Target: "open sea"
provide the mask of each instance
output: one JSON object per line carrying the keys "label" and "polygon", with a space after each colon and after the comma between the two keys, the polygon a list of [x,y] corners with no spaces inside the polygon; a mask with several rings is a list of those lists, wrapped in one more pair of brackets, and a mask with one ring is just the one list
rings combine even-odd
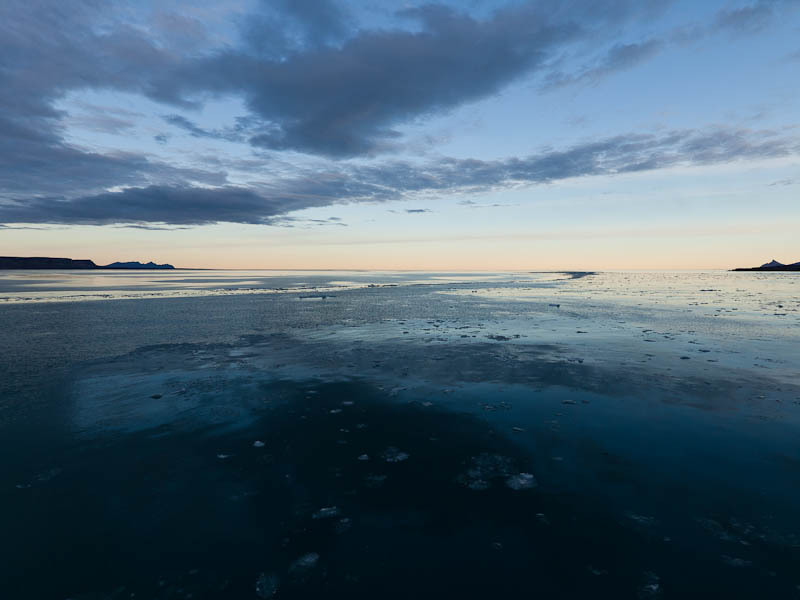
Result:
{"label": "open sea", "polygon": [[339,598],[800,599],[800,273],[718,272],[491,273],[178,271],[0,271],[0,597],[15,600]]}

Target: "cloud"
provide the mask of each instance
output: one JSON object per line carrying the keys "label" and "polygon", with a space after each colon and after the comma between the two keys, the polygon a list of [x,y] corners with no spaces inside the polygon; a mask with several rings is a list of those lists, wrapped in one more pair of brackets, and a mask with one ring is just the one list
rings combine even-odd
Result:
{"label": "cloud", "polygon": [[118,192],[110,192],[68,200],[53,198],[39,198],[23,203],[19,202],[0,205],[0,215],[4,222],[45,223],[62,223],[92,225],[101,225],[125,223],[162,223],[176,225],[199,225],[219,222],[262,223],[273,217],[314,205],[314,201],[284,197],[267,198],[249,189],[234,187],[210,188],[150,186],[146,187],[131,187]]}
{"label": "cloud", "polygon": [[191,136],[201,138],[207,138],[237,142],[245,141],[247,131],[258,127],[258,120],[251,117],[235,117],[235,126],[226,128],[209,130],[201,127],[189,119],[181,115],[175,114],[161,116],[163,120],[171,125],[188,132]]}
{"label": "cloud", "polygon": [[303,32],[303,41],[310,44],[315,45],[341,39],[348,33],[350,19],[342,6],[330,0],[278,0],[275,4],[277,9],[284,15],[289,17],[297,23]]}
{"label": "cloud", "polygon": [[[402,126],[497,94],[516,80],[551,69],[557,58],[581,42],[601,49],[601,55],[574,71],[562,70],[552,77],[557,84],[594,80],[641,63],[663,49],[659,38],[609,46],[630,19],[651,19],[669,3],[657,0],[537,0],[514,2],[493,11],[470,14],[445,5],[427,4],[389,15],[379,28],[361,27],[341,4],[328,0],[280,0],[260,3],[256,13],[242,16],[243,40],[214,36],[199,19],[170,13],[124,10],[104,0],[5,0],[0,3],[0,222],[113,224],[120,223],[195,225],[215,222],[270,223],[300,209],[346,202],[379,202],[401,198],[417,198],[459,190],[502,188],[559,181],[564,178],[660,168],[674,164],[703,164],[786,151],[788,142],[777,135],[764,147],[759,133],[725,130],[678,132],[670,136],[627,135],[580,145],[562,151],[497,161],[446,158],[425,162],[376,159],[379,154],[400,148]],[[135,126],[142,115],[62,100],[81,90],[123,92],[162,103],[165,123],[191,136],[253,145],[259,160],[220,156],[217,166],[206,160],[204,168],[175,166],[141,152],[103,151],[70,143],[64,125],[118,134],[149,129]],[[214,129],[200,126],[189,112],[215,97],[242,99],[250,112],[231,127]],[[778,7],[795,5],[797,0],[763,0],[719,14],[715,27],[733,30],[752,19],[778,14]],[[330,157],[339,161],[313,170],[296,169],[289,176],[278,152],[286,150]],[[236,160],[253,181],[231,186],[225,169]],[[165,145],[174,131],[149,130],[154,141]],[[266,169],[264,155],[276,165]],[[267,171],[274,180],[261,181]]]}
{"label": "cloud", "polygon": [[422,214],[434,212],[432,210],[423,208],[418,208],[416,209],[389,210],[390,213],[399,214],[412,214],[410,215],[418,214]]}
{"label": "cloud", "polygon": [[777,0],[760,0],[755,3],[738,8],[730,9],[724,9],[718,12],[714,25],[718,29],[731,31],[739,33],[753,33],[762,30],[772,19],[774,15],[774,6]]}
{"label": "cloud", "polygon": [[545,79],[543,89],[550,89],[578,83],[596,83],[601,79],[619,71],[630,69],[651,58],[663,49],[664,43],[658,39],[653,39],[642,42],[625,44],[619,43],[612,46],[601,59],[592,64],[584,66],[581,70],[575,73],[567,73],[560,71],[551,72]]}
{"label": "cloud", "polygon": [[330,217],[326,219],[315,219],[301,218],[289,216],[282,216],[269,219],[269,225],[274,226],[290,228],[300,228],[307,229],[312,227],[331,226],[348,227],[347,223],[342,222],[342,219],[337,217]]}
{"label": "cloud", "polygon": [[475,202],[471,200],[464,200],[457,203],[460,205],[470,209],[497,208],[503,208],[507,207],[520,206],[516,203],[502,203],[480,204]]}
{"label": "cloud", "polygon": [[[470,193],[542,184],[552,184],[567,179],[591,176],[608,176],[683,166],[705,166],[744,160],[777,158],[800,153],[800,142],[778,132],[714,128],[706,130],[682,130],[658,134],[628,134],[576,145],[564,150],[543,152],[529,156],[490,161],[471,159],[442,158],[425,163],[387,161],[365,166],[342,165],[336,170],[303,172],[249,188],[228,186],[215,187],[169,186],[130,187],[120,191],[86,196],[73,199],[49,198],[0,203],[0,223],[55,223],[78,224],[158,223],[176,225],[199,225],[220,222],[263,224],[291,224],[285,215],[302,209],[357,202],[385,202],[394,200],[431,199],[452,193]],[[429,209],[419,208],[406,210],[412,214]]]}
{"label": "cloud", "polygon": [[788,18],[790,12],[800,7],[798,0],[759,0],[738,7],[721,9],[716,12],[710,22],[698,22],[677,26],[668,38],[672,41],[680,44],[693,43],[716,34],[725,33],[735,36],[754,35],[762,32],[779,18]]}
{"label": "cloud", "polygon": [[[54,106],[69,92],[78,89],[108,89],[147,93],[149,78],[174,64],[174,57],[141,31],[115,21],[109,4],[98,0],[77,0],[67,3],[48,2],[40,0],[6,0],[0,4],[0,201],[55,195],[78,196],[117,186],[128,186],[156,180],[164,184],[195,180],[217,185],[224,182],[225,174],[173,167],[134,152],[101,152],[88,150],[66,142],[61,134],[66,112]],[[122,132],[133,126],[132,121],[137,115],[116,109],[105,110],[79,103],[80,112],[73,118],[89,129]]]}
{"label": "cloud", "polygon": [[340,45],[306,49],[276,59],[264,58],[234,49],[184,64],[161,82],[155,82],[154,95],[184,101],[200,93],[235,94],[244,97],[250,110],[273,127],[250,138],[251,144],[274,150],[296,150],[335,157],[346,157],[374,153],[390,148],[399,135],[396,126],[428,114],[442,111],[494,94],[515,79],[542,64],[549,52],[580,35],[581,27],[571,20],[558,21],[532,3],[499,10],[484,21],[442,6],[429,5],[404,11],[401,16],[415,24],[414,29],[361,30]]}

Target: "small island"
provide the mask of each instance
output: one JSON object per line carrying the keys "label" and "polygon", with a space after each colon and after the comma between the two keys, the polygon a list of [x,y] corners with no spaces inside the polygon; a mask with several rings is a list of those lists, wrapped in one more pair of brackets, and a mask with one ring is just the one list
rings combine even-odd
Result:
{"label": "small island", "polygon": [[108,269],[148,269],[163,270],[176,269],[172,264],[157,264],[151,261],[147,263],[143,263],[136,261],[131,261],[127,262],[115,262],[105,266],[99,267],[97,268]]}
{"label": "small island", "polygon": [[0,257],[0,270],[22,269],[35,270],[86,270],[109,269],[116,270],[131,269],[154,270],[165,270],[176,269],[172,264],[157,264],[153,262],[143,263],[137,261],[125,262],[115,262],[108,265],[98,265],[88,259],[79,259],[44,257]]}
{"label": "small island", "polygon": [[773,260],[758,267],[740,268],[731,269],[733,271],[800,271],[800,262],[796,262],[791,264],[783,264],[773,259]]}

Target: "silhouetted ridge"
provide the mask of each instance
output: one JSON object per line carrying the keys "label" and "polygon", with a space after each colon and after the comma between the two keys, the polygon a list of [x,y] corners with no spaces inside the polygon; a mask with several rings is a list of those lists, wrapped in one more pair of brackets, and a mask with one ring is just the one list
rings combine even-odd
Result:
{"label": "silhouetted ridge", "polygon": [[0,269],[76,269],[148,269],[161,270],[176,269],[172,264],[157,264],[153,262],[143,263],[137,261],[125,262],[116,262],[103,266],[96,265],[92,260],[84,259],[79,260],[67,258],[37,257],[0,257]]}
{"label": "silhouetted ridge", "polygon": [[769,262],[765,263],[758,267],[744,268],[737,268],[731,270],[735,271],[800,271],[800,262],[797,262],[787,265],[773,259]]}
{"label": "silhouetted ridge", "polygon": [[84,259],[78,260],[66,258],[36,257],[0,257],[0,269],[94,269],[99,268],[92,260]]}
{"label": "silhouetted ridge", "polygon": [[147,263],[143,263],[136,261],[131,261],[127,262],[115,262],[99,268],[110,269],[174,269],[175,267],[170,264],[157,264],[151,261]]}

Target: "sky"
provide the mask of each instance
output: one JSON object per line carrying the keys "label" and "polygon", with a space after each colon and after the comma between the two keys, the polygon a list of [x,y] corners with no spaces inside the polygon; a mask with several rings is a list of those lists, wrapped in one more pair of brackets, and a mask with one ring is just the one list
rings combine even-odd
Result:
{"label": "sky", "polygon": [[0,5],[0,255],[90,258],[99,264],[120,260],[168,262],[183,267],[301,269],[409,269],[450,270],[727,268],[800,258],[800,0],[571,0],[416,2],[308,0],[130,0],[4,0]]}

